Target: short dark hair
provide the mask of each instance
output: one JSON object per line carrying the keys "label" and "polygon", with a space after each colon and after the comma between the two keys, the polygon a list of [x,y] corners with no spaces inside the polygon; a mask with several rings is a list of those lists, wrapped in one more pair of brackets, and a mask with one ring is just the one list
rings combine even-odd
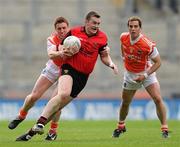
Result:
{"label": "short dark hair", "polygon": [[134,21],[138,21],[140,28],[142,27],[142,22],[140,18],[141,17],[135,16],[133,16],[129,18],[128,21],[127,25],[129,26],[129,22]]}
{"label": "short dark hair", "polygon": [[63,17],[58,17],[55,19],[54,26],[56,29],[56,25],[59,23],[66,23],[68,27],[69,25],[69,23],[67,19]]}
{"label": "short dark hair", "polygon": [[92,17],[100,18],[101,17],[98,13],[94,11],[90,11],[86,16],[86,20],[88,20]]}

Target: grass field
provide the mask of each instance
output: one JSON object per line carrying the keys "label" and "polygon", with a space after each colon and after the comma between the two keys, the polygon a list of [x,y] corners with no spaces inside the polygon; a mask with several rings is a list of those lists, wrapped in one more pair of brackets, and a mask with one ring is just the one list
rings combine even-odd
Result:
{"label": "grass field", "polygon": [[[126,125],[127,129],[127,132],[123,134],[123,135],[116,139],[111,137],[113,131],[116,125],[116,121],[85,121],[81,120],[79,121],[60,121],[59,132],[57,140],[52,142],[44,140],[46,134],[34,136],[30,141],[26,142],[16,142],[15,139],[22,134],[31,127],[34,123],[34,121],[24,121],[19,127],[14,130],[10,130],[7,128],[8,122],[6,121],[0,121],[0,147],[60,147],[116,147],[132,147],[130,146],[137,147],[176,147],[180,146],[180,122],[173,120],[169,121],[169,127],[172,132],[169,139],[162,139],[160,132],[160,126],[158,121],[127,121]],[[47,131],[49,126],[46,126],[46,133]]]}

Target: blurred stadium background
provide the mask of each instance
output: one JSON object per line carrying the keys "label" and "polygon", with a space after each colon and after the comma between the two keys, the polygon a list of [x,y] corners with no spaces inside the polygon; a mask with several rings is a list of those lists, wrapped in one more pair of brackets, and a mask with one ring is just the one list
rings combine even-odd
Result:
{"label": "blurred stadium background", "polygon": [[[0,108],[0,119],[9,119],[15,116],[25,97],[32,89],[36,80],[48,59],[46,51],[46,39],[54,29],[53,26],[54,19],[58,16],[63,16],[67,18],[72,26],[76,25],[80,25],[84,23],[84,17],[88,11],[93,10],[98,11],[102,17],[102,22],[101,27],[107,34],[109,38],[109,45],[111,48],[111,54],[113,59],[120,69],[120,74],[118,77],[113,75],[111,70],[106,68],[101,62],[98,62],[93,73],[90,78],[86,87],[80,96],[81,101],[75,100],[73,108],[70,104],[66,111],[68,116],[72,112],[85,110],[84,105],[82,109],[80,103],[83,105],[92,102],[90,106],[88,104],[88,115],[91,111],[93,116],[89,116],[88,119],[113,119],[118,117],[117,112],[119,105],[119,101],[121,93],[121,87],[123,75],[123,67],[119,49],[119,35],[123,32],[128,30],[126,24],[128,16],[137,15],[141,17],[143,21],[143,32],[157,43],[158,48],[162,58],[162,65],[157,73],[161,86],[162,96],[166,100],[169,111],[169,117],[173,119],[180,119],[180,88],[180,80],[179,76],[180,68],[180,18],[179,12],[180,8],[180,0],[0,0]],[[132,112],[141,113],[142,117],[138,116],[134,117],[130,115],[131,119],[147,119],[146,114],[143,113],[148,106],[147,113],[151,112],[153,106],[149,100],[149,96],[142,88],[135,96],[136,100],[132,107]],[[31,118],[35,117],[41,106],[42,109],[44,101],[41,102],[37,108],[32,110]],[[43,99],[49,98],[54,87],[43,95]],[[68,119],[77,119],[73,116]],[[76,118],[84,118],[84,116],[79,116]],[[146,104],[146,108],[141,108]],[[102,117],[102,113],[107,116]],[[96,113],[97,117],[93,117]],[[156,116],[151,117],[156,119]]]}

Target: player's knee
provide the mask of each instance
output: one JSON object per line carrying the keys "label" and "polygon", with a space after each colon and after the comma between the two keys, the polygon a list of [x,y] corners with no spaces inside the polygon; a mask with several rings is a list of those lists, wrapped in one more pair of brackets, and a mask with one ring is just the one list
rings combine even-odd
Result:
{"label": "player's knee", "polygon": [[162,103],[162,99],[161,96],[157,96],[153,98],[153,99],[155,103],[155,104],[159,105],[158,104]]}
{"label": "player's knee", "polygon": [[63,91],[59,94],[58,94],[61,99],[65,99],[70,96],[70,93],[66,91]]}
{"label": "player's knee", "polygon": [[125,100],[122,101],[122,106],[124,107],[128,107],[129,106],[131,101]]}
{"label": "player's knee", "polygon": [[59,116],[61,114],[61,110],[59,110],[56,112],[56,116]]}
{"label": "player's knee", "polygon": [[37,93],[31,93],[30,96],[30,100],[31,102],[35,102],[42,96]]}

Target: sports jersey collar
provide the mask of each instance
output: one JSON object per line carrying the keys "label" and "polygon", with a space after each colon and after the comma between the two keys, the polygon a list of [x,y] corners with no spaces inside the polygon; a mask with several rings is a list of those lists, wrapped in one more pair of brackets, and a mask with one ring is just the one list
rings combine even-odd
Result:
{"label": "sports jersey collar", "polygon": [[130,37],[130,41],[131,45],[132,45],[139,41],[140,39],[143,35],[140,33],[139,37],[134,40],[131,39],[131,34]]}
{"label": "sports jersey collar", "polygon": [[83,32],[89,37],[95,36],[98,35],[99,31],[98,29],[97,33],[91,36],[88,35],[85,30],[85,26],[82,26],[81,28],[81,32]]}

